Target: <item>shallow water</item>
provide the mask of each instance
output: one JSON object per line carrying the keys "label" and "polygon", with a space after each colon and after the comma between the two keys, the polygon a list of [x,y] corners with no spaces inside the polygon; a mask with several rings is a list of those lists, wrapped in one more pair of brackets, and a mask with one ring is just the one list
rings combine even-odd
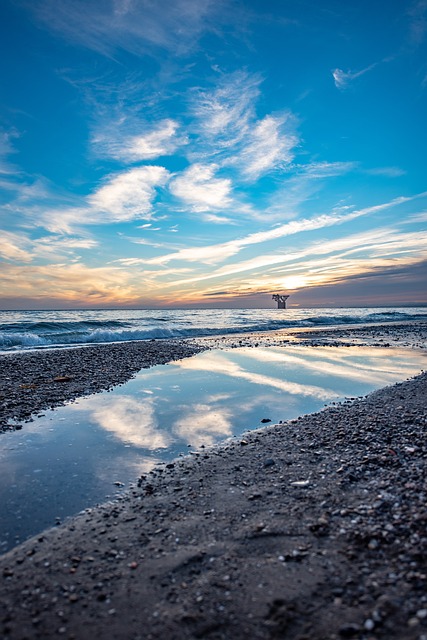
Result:
{"label": "shallow water", "polygon": [[70,346],[78,344],[92,344],[139,340],[209,336],[265,331],[280,329],[358,325],[368,323],[417,322],[427,319],[426,307],[390,307],[386,308],[325,308],[309,309],[291,308],[284,310],[272,309],[197,309],[119,310],[0,311],[0,351]]}
{"label": "shallow water", "polygon": [[157,463],[166,462],[197,447],[208,446],[262,425],[263,418],[275,423],[320,410],[324,405],[349,397],[356,397],[419,373],[426,365],[427,353],[412,350],[350,347],[305,347],[296,345],[283,348],[244,348],[227,351],[212,350],[184,360],[143,370],[134,379],[110,392],[101,393],[45,413],[20,431],[5,433],[0,438],[0,552],[84,509],[114,497]]}

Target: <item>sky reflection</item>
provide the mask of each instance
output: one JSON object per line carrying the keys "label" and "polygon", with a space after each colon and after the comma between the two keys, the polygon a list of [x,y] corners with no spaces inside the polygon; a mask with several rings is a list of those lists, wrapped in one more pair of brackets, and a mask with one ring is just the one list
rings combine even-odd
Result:
{"label": "sky reflection", "polygon": [[[171,441],[171,437],[159,428],[156,412],[155,396],[139,399],[125,395],[109,396],[94,396],[91,400],[90,421],[95,423],[107,431],[112,433],[123,442],[152,451],[158,449],[166,449]],[[78,412],[82,410],[86,414],[88,410],[85,404],[72,405],[72,409]]]}
{"label": "sky reflection", "polygon": [[291,345],[285,348],[244,348],[225,351],[208,351],[191,358],[141,371],[134,379],[110,392],[95,395],[46,413],[20,431],[3,434],[0,439],[0,552],[62,519],[92,505],[110,498],[122,490],[116,483],[126,486],[156,465],[188,452],[188,447],[208,446],[251,429],[260,427],[266,418],[275,423],[319,410],[328,402],[341,398],[364,395],[377,388],[417,374],[427,364],[427,354],[423,351],[360,347],[336,348]]}

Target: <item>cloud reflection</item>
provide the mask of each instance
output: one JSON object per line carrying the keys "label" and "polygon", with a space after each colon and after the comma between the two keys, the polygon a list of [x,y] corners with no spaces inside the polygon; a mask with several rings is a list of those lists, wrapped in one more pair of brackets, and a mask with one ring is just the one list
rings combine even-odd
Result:
{"label": "cloud reflection", "polygon": [[[155,411],[155,398],[150,397],[139,400],[130,396],[121,395],[107,398],[103,396],[90,398],[89,409],[90,419],[106,430],[111,432],[122,441],[140,447],[151,450],[166,448],[170,445],[171,439],[169,435],[159,429]],[[83,404],[74,406],[76,410],[88,410]]]}
{"label": "cloud reflection", "polygon": [[272,376],[251,372],[244,369],[235,362],[230,361],[228,357],[222,354],[206,353],[203,357],[193,358],[173,363],[173,366],[178,366],[183,369],[200,370],[230,376],[234,378],[246,380],[254,384],[272,387],[293,395],[310,396],[322,400],[331,400],[339,395],[332,390],[313,385],[298,383],[280,379]]}
{"label": "cloud reflection", "polygon": [[[343,377],[349,380],[356,380],[370,383],[375,385],[379,383],[384,385],[396,382],[396,366],[401,371],[402,377],[413,375],[414,369],[414,361],[408,362],[407,354],[394,349],[381,350],[377,348],[359,347],[336,348],[330,347],[321,348],[317,347],[313,355],[304,347],[293,346],[287,350],[263,349],[247,349],[244,355],[259,362],[268,363],[290,364],[294,367],[302,368],[324,374],[327,368],[327,376]],[[420,366],[425,365],[426,361],[425,354],[420,354],[419,362]],[[355,358],[362,358],[359,362]],[[398,363],[395,358],[399,358]]]}
{"label": "cloud reflection", "polygon": [[232,411],[225,408],[215,408],[208,404],[198,404],[194,404],[173,424],[173,430],[182,440],[195,446],[199,446],[203,444],[209,446],[213,445],[218,439],[232,436]]}

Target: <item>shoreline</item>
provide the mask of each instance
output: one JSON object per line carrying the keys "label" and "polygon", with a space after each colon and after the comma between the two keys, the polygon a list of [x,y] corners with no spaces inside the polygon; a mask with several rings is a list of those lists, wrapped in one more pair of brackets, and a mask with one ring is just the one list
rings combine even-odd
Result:
{"label": "shoreline", "polygon": [[0,438],[2,432],[20,430],[23,422],[31,421],[33,414],[60,406],[75,399],[108,390],[115,386],[126,383],[142,369],[189,357],[209,349],[225,349],[246,346],[284,346],[294,343],[309,346],[346,346],[351,345],[366,346],[426,348],[427,322],[420,321],[416,323],[397,323],[354,325],[343,327],[329,327],[297,328],[251,333],[232,334],[195,338],[164,340],[136,341],[79,346],[60,349],[25,351],[0,354],[0,363],[2,374],[0,381]]}
{"label": "shoreline", "polygon": [[166,363],[194,355],[204,349],[195,345],[189,345],[182,341],[167,341],[132,342],[96,345],[82,347],[13,353],[0,356],[2,375],[0,382],[0,432],[18,430],[22,428],[22,422],[30,421],[32,415],[44,410],[57,407],[83,396],[89,396],[125,383],[142,369]]}
{"label": "shoreline", "polygon": [[[348,401],[282,424],[266,427],[154,469],[118,500],[96,507],[29,540],[0,558],[0,629],[6,639],[63,637],[78,640],[88,638],[135,640],[241,639],[337,640],[341,638],[426,640],[427,628],[425,503],[426,495],[427,373],[379,390],[362,399]],[[365,340],[370,347],[387,325],[375,326],[381,331],[342,335],[308,331],[307,342],[349,345],[352,340]],[[410,327],[395,329],[382,344],[409,341],[414,348],[424,348],[427,324],[411,333]],[[231,348],[250,338],[244,333],[241,338],[228,336],[218,345],[216,336],[202,348],[194,339],[185,343],[184,353],[205,348]],[[271,332],[255,341],[264,346],[289,339]],[[149,343],[156,350],[162,342]]]}

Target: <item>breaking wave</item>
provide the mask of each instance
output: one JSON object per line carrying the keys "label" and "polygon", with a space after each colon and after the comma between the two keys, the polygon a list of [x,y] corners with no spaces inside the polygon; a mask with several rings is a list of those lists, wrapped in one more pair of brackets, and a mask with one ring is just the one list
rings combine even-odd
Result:
{"label": "breaking wave", "polygon": [[427,308],[389,308],[385,309],[288,309],[284,311],[274,309],[216,310],[125,311],[82,311],[68,312],[52,311],[0,312],[0,350],[17,350],[89,344],[196,337],[275,330],[297,327],[340,326],[352,324],[381,323],[427,320]]}

